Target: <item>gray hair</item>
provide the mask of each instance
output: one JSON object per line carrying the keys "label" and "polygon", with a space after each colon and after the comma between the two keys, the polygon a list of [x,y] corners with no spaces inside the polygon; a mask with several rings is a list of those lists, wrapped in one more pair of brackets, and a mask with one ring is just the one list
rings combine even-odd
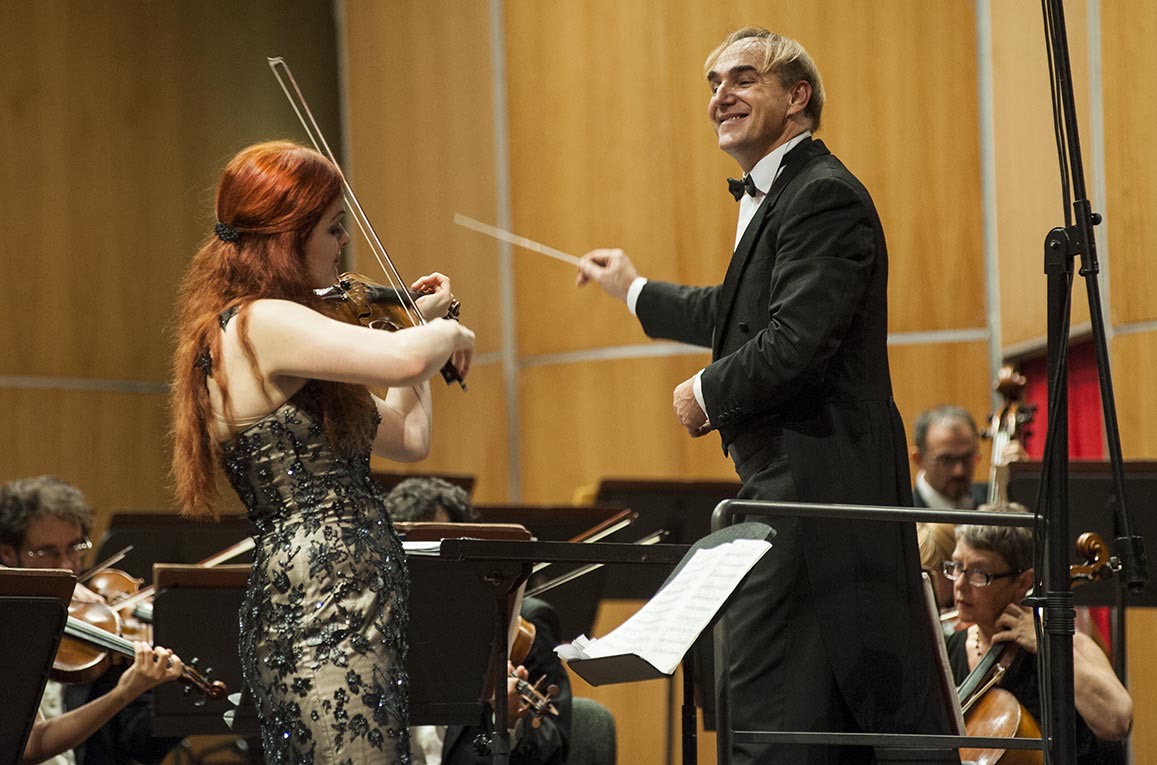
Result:
{"label": "gray hair", "polygon": [[[974,550],[993,552],[1001,555],[1014,570],[1024,571],[1034,567],[1034,552],[1035,542],[1032,529],[1023,527],[979,525],[958,525],[955,534],[957,542],[963,542]],[[997,507],[983,505],[978,509],[994,512],[1028,512],[1025,507],[1016,503],[1012,503],[1007,506]]]}
{"label": "gray hair", "polygon": [[439,507],[445,510],[453,523],[472,523],[478,521],[478,513],[473,507],[465,490],[443,479],[435,477],[416,477],[403,480],[390,491],[385,500],[386,511],[395,522],[415,522],[432,521]]}
{"label": "gray hair", "polygon": [[15,480],[0,487],[0,543],[19,548],[24,542],[28,528],[34,521],[46,516],[54,517],[77,525],[86,537],[90,533],[92,524],[92,511],[87,501],[79,489],[55,476],[44,475],[35,477]]}

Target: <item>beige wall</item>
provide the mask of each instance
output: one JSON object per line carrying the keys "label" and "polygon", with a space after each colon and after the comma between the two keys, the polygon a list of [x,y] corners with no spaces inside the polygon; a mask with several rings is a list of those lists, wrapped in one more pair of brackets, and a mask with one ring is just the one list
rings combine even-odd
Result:
{"label": "beige wall", "polygon": [[5,232],[0,278],[5,293],[0,305],[0,402],[9,447],[0,455],[0,480],[52,472],[80,485],[98,511],[98,533],[111,509],[169,509],[165,398],[172,305],[178,278],[200,239],[211,230],[213,188],[222,166],[237,149],[258,140],[301,133],[265,62],[266,54],[287,56],[329,132],[338,132],[337,60],[331,3],[231,2],[164,3],[120,0],[78,3],[61,0],[3,0],[0,4],[0,129],[6,143],[0,168],[0,230]]}

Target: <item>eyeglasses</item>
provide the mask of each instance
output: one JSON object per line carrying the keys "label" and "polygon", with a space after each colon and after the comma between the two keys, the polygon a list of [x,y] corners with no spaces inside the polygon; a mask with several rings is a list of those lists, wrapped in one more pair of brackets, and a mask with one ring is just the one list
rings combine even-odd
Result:
{"label": "eyeglasses", "polygon": [[942,562],[942,570],[945,577],[950,580],[955,581],[963,574],[967,583],[975,587],[985,587],[991,584],[993,580],[1019,575],[1023,573],[1023,569],[996,574],[978,568],[965,569],[962,563],[955,561],[947,560]]}
{"label": "eyeglasses", "polygon": [[39,562],[50,558],[57,561],[72,557],[78,558],[93,547],[93,542],[86,537],[81,541],[68,546],[63,552],[55,546],[48,546],[26,551],[24,555]]}
{"label": "eyeglasses", "polygon": [[942,466],[961,465],[966,467],[977,460],[979,452],[971,451],[966,453],[955,455],[949,454],[929,455],[928,460],[932,465]]}

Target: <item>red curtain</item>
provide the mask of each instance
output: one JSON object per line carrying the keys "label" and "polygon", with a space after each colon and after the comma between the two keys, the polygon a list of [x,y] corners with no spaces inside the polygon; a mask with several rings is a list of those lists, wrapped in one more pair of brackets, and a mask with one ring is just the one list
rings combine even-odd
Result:
{"label": "red curtain", "polygon": [[[1071,345],[1069,350],[1068,401],[1069,455],[1071,459],[1097,460],[1106,458],[1103,414],[1094,346],[1091,339]],[[1047,397],[1047,364],[1044,356],[1023,361],[1020,371],[1027,379],[1023,403],[1037,406],[1029,431],[1031,435],[1023,444],[1030,459],[1039,460],[1043,457],[1044,444],[1048,420]],[[1089,616],[1103,637],[1102,645],[1109,646],[1110,614],[1108,607],[1089,608]]]}

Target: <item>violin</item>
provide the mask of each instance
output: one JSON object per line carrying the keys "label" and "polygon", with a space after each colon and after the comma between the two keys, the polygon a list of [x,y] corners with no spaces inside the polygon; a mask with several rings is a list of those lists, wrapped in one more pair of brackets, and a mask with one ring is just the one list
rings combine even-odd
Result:
{"label": "violin", "polygon": [[[552,684],[542,691],[541,686],[546,679],[545,674],[533,684],[520,677],[512,669],[508,676],[516,680],[516,690],[521,698],[519,714],[527,713],[530,717],[530,724],[536,728],[540,727],[542,718],[548,714],[557,717],[560,713],[552,701],[559,693],[558,685]],[[520,615],[518,630],[511,648],[511,664],[520,665],[526,660],[536,635],[536,626],[531,622]]]}
{"label": "violin", "polygon": [[87,579],[87,586],[103,598],[106,604],[118,614],[120,621],[120,634],[130,640],[137,640],[152,643],[151,612],[151,600],[146,602],[134,597],[139,593],[144,581],[122,570],[113,568],[105,568]]}
{"label": "violin", "polygon": [[[968,735],[988,737],[1041,737],[1039,724],[1011,693],[997,685],[1021,650],[1013,641],[993,644],[957,690]],[[1085,532],[1079,536],[1075,546],[1084,563],[1070,565],[1070,584],[1074,586],[1110,577],[1119,566],[1115,558],[1110,557],[1104,540],[1095,532]],[[1043,762],[1043,753],[1035,750],[1002,750],[960,749],[961,759],[965,761],[974,760],[980,765],[1016,765],[1027,764],[1038,765]]]}
{"label": "violin", "polygon": [[[134,658],[135,652],[133,642],[116,633],[121,621],[114,610],[100,603],[80,603],[73,601],[69,607],[69,614],[64,631],[65,636],[57,652],[51,675],[53,679],[66,684],[90,683],[100,677],[109,666],[110,653]],[[197,705],[203,704],[206,698],[220,700],[226,696],[227,688],[223,682],[211,680],[207,675],[212,671],[203,674],[195,668],[196,659],[184,666],[179,680],[190,690],[197,690],[201,695]]]}
{"label": "violin", "polygon": [[[379,284],[358,273],[347,272],[339,275],[334,285],[314,291],[330,308],[330,315],[338,320],[371,328],[392,331],[414,326],[419,323],[418,318],[410,308],[424,293]],[[452,363],[448,361],[440,371],[447,383],[462,382],[460,375]],[[461,307],[458,299],[452,299],[444,318],[458,320]]]}

